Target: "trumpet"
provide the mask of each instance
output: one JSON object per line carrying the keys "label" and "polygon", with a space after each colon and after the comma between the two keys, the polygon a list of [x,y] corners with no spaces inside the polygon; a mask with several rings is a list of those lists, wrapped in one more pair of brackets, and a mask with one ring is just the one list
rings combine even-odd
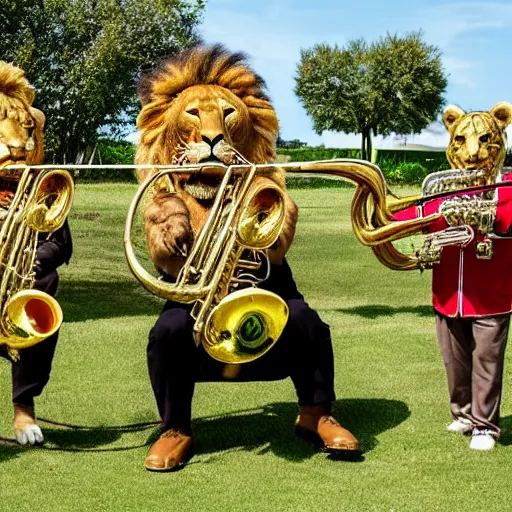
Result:
{"label": "trumpet", "polygon": [[[256,272],[266,265],[267,272],[270,268],[266,250],[277,240],[285,218],[284,196],[277,185],[266,183],[251,187],[255,175],[266,174],[253,165],[234,165],[227,167],[222,164],[208,163],[207,167],[199,165],[169,167],[149,177],[140,186],[131,203],[127,217],[124,238],[125,254],[131,271],[143,286],[152,293],[166,299],[193,305],[191,314],[195,321],[193,330],[196,344],[202,344],[206,352],[215,359],[225,363],[238,364],[252,361],[267,352],[277,341],[287,321],[288,315],[288,306],[277,294],[254,287],[264,278],[258,278]],[[136,258],[131,240],[135,213],[144,193],[150,186],[170,173],[220,172],[223,177],[209,215],[174,283],[165,282],[151,275]]]}
{"label": "trumpet", "polygon": [[7,345],[9,354],[16,360],[19,356],[18,351],[36,344],[55,333],[61,325],[63,316],[61,307],[54,298],[43,292],[33,289],[35,278],[33,267],[35,259],[39,233],[53,232],[62,226],[70,210],[74,193],[74,183],[70,174],[63,170],[41,170],[39,166],[29,167],[19,165],[3,167],[3,172],[21,173],[12,199],[0,209],[0,344]]}

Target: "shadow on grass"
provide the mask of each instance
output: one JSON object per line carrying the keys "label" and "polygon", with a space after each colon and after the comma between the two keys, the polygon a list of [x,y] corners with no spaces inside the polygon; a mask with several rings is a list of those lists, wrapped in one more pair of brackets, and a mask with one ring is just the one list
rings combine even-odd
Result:
{"label": "shadow on grass", "polygon": [[[193,422],[197,455],[226,451],[241,450],[254,451],[260,454],[271,452],[280,457],[292,461],[299,462],[308,458],[316,453],[314,447],[297,438],[293,432],[294,424],[297,414],[297,404],[278,402],[257,409],[245,410],[224,415],[197,419]],[[334,404],[333,415],[359,439],[363,455],[373,449],[378,443],[377,435],[397,426],[409,417],[410,411],[404,402],[394,400],[376,399],[348,399],[338,401]]]}
{"label": "shadow on grass", "polygon": [[499,444],[507,446],[512,445],[512,415],[509,415],[500,419],[499,425],[501,430],[501,432],[499,440]]}
{"label": "shadow on grass", "polygon": [[[114,426],[87,426],[58,423],[39,417],[38,422],[42,428],[45,439],[43,446],[25,447],[18,445],[14,439],[6,438],[0,438],[0,463],[21,455],[26,450],[37,450],[71,452],[115,452],[132,450],[142,448],[150,444],[150,439],[138,444],[121,446],[107,446],[121,439],[123,434],[139,432],[154,428],[157,422],[148,422]],[[60,428],[45,428],[45,424],[54,426]]]}
{"label": "shadow on grass", "polygon": [[162,308],[163,303],[144,291],[138,282],[128,276],[126,281],[101,282],[68,280],[59,288],[58,300],[64,312],[66,322],[80,322],[93,319],[112,318],[127,316],[139,316],[152,315],[156,317]]}
{"label": "shadow on grass", "polygon": [[369,319],[373,319],[384,316],[391,316],[397,314],[409,313],[424,317],[428,317],[433,316],[433,310],[432,306],[421,305],[415,306],[394,307],[383,305],[369,305],[365,306],[359,306],[348,308],[339,308],[331,309],[330,311],[356,315]]}
{"label": "shadow on grass", "polygon": [[17,458],[22,450],[22,448],[13,440],[6,438],[0,437],[0,464],[9,460],[13,458]]}
{"label": "shadow on grass", "polygon": [[[208,462],[212,459],[201,460],[201,456],[227,451],[253,451],[258,454],[271,452],[277,456],[293,462],[300,462],[313,456],[316,452],[315,448],[293,435],[293,427],[298,412],[296,403],[278,402],[258,408],[238,411],[228,414],[195,419],[193,423],[195,435],[196,453],[199,457],[198,462]],[[158,438],[159,430],[156,422],[150,422],[113,426],[86,426],[54,423],[39,417],[46,441],[42,447],[26,448],[17,445],[8,439],[4,440],[0,439],[0,463],[19,456],[25,451],[31,449],[50,451],[77,452],[116,452],[143,448],[150,445]],[[394,400],[376,399],[348,399],[335,402],[332,414],[359,439],[363,455],[371,451],[378,443],[377,435],[397,426],[409,417],[410,411],[404,402]],[[143,443],[121,446],[108,446],[122,439],[122,434],[145,431],[149,429],[153,430]],[[45,423],[52,428],[44,428]]]}
{"label": "shadow on grass", "polygon": [[39,423],[44,424],[51,425],[59,428],[44,428],[44,433],[46,442],[43,446],[44,449],[61,451],[90,452],[111,452],[131,450],[140,448],[147,445],[148,441],[134,445],[122,446],[107,446],[121,439],[122,435],[126,433],[135,433],[154,428],[157,422],[147,422],[110,426],[90,426],[69,424],[56,422],[43,418],[39,418]]}

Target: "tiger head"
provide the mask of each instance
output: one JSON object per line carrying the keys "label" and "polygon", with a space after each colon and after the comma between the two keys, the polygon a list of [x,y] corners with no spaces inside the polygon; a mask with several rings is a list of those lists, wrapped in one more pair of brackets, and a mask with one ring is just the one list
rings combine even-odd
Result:
{"label": "tiger head", "polygon": [[505,129],[512,120],[512,104],[505,102],[499,102],[488,112],[476,112],[466,113],[458,107],[451,105],[446,108],[443,114],[443,121],[450,134],[450,141],[446,152],[448,160],[453,169],[481,170],[484,174],[487,181],[493,182],[503,165],[506,153],[506,138]]}
{"label": "tiger head", "polygon": [[[22,70],[10,64],[0,61],[0,167],[14,163],[33,164],[41,163],[43,159],[43,130],[45,118],[42,112],[32,107],[35,96],[35,92],[28,82]],[[4,177],[1,172],[0,177]]]}
{"label": "tiger head", "polygon": [[[275,142],[278,130],[277,116],[266,94],[264,81],[248,67],[245,56],[240,53],[231,54],[219,45],[209,47],[195,47],[180,54],[141,80],[139,87],[139,95],[143,107],[137,120],[140,137],[136,155],[136,164],[194,164],[202,162],[221,162],[227,165],[239,163],[269,163],[275,159]],[[184,175],[174,174],[172,186],[177,192],[183,191],[200,201],[211,201],[215,195],[220,181],[220,176]],[[148,171],[137,173],[140,181],[147,176]]]}

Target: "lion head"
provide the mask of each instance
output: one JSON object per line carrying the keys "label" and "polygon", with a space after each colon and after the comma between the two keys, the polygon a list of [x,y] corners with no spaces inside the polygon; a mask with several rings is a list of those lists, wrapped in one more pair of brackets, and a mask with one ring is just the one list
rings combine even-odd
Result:
{"label": "lion head", "polygon": [[[264,81],[248,67],[244,54],[227,52],[221,45],[210,47],[195,47],[166,62],[159,68],[141,80],[138,93],[143,106],[137,121],[140,137],[136,155],[136,163],[165,164],[187,164],[214,161],[221,162],[227,165],[245,162],[256,163],[271,163],[275,158],[275,142],[278,130],[277,116],[266,94]],[[200,201],[210,201],[215,195],[220,181],[219,177],[195,175],[173,175],[173,186],[176,191],[183,191]],[[141,181],[148,173],[141,172],[137,175]]]}
{"label": "lion head", "polygon": [[512,120],[512,104],[505,102],[499,102],[488,112],[476,112],[466,113],[457,106],[448,106],[443,113],[443,121],[450,134],[450,142],[446,152],[448,161],[452,167],[456,169],[481,170],[489,182],[493,181],[503,165],[506,153],[506,138],[505,129]]}
{"label": "lion head", "polygon": [[10,64],[0,61],[0,166],[18,163],[34,164],[41,163],[43,159],[43,130],[45,118],[42,112],[32,107],[35,96],[35,92],[28,82],[22,70]]}

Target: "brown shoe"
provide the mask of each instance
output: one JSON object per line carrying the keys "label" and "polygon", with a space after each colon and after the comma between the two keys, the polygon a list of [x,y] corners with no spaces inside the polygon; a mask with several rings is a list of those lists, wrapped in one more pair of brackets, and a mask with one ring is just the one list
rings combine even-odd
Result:
{"label": "brown shoe", "polygon": [[312,406],[302,407],[296,422],[295,431],[297,435],[305,440],[314,444],[322,450],[335,455],[360,455],[360,449],[358,440],[353,435],[353,434],[339,424],[334,417],[326,413],[326,408],[320,405]]}
{"label": "brown shoe", "polygon": [[193,438],[179,430],[171,429],[163,433],[157,441],[153,444],[148,453],[145,460],[145,468],[151,471],[171,471],[180,469],[193,455]]}
{"label": "brown shoe", "polygon": [[36,424],[34,408],[35,407],[26,405],[14,403],[14,430],[18,443],[24,445],[28,444],[33,445],[38,444],[42,444],[44,440],[40,427]]}

